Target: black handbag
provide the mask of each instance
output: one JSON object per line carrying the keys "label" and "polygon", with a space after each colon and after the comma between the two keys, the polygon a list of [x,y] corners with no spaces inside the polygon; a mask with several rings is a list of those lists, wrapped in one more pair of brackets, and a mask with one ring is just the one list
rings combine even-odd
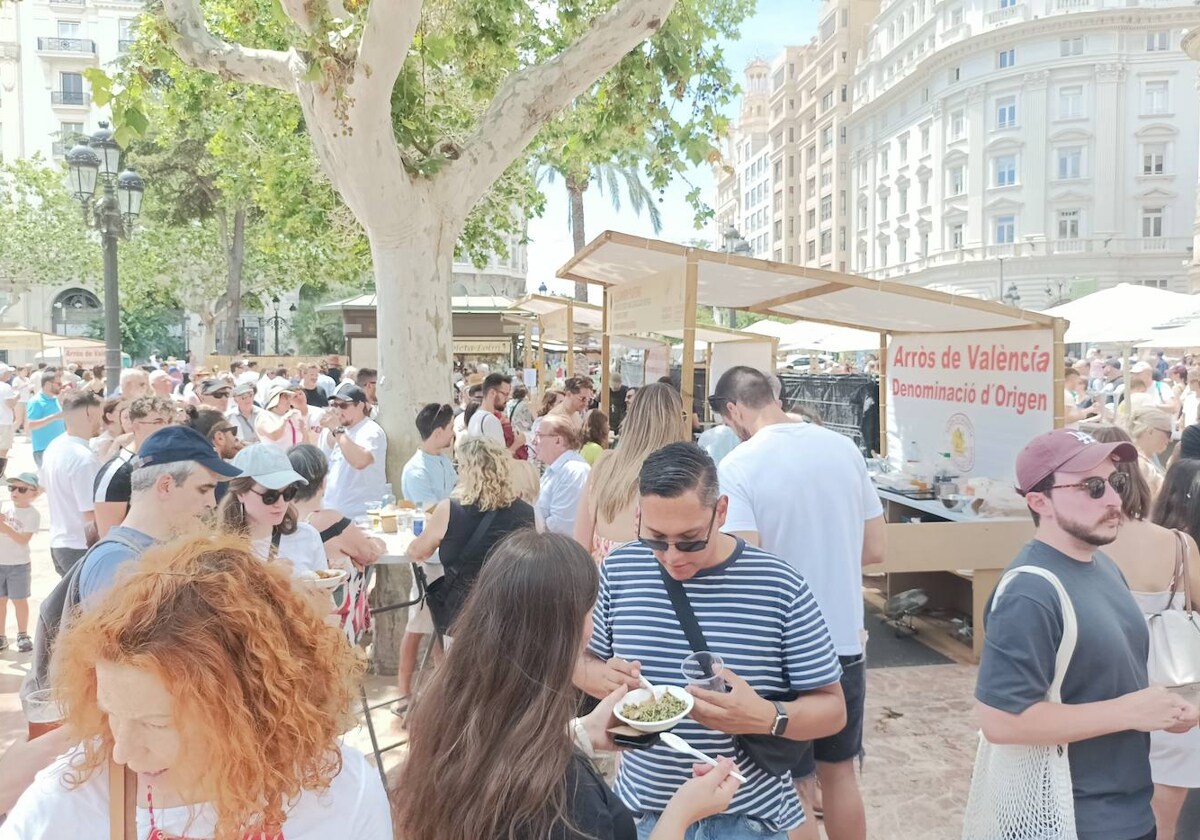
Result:
{"label": "black handbag", "polygon": [[[772,776],[779,776],[791,772],[801,760],[808,747],[808,741],[800,741],[768,734],[743,734],[733,736],[736,743],[757,765]],[[679,623],[694,653],[704,652],[710,650],[693,611],[682,583],[670,577],[659,563],[659,570]],[[800,691],[790,691],[780,694],[762,695],[765,699],[784,702],[795,700],[800,696]],[[711,670],[711,662],[705,662],[705,667]],[[712,672],[704,675],[711,678]]]}
{"label": "black handbag", "polygon": [[[429,584],[426,593],[426,603],[430,610],[435,629],[439,635],[447,635],[468,597],[477,574],[477,568],[470,573],[460,566],[446,567],[444,576]],[[487,532],[499,511],[492,510],[485,513],[461,551],[459,556],[463,559],[470,558]]]}

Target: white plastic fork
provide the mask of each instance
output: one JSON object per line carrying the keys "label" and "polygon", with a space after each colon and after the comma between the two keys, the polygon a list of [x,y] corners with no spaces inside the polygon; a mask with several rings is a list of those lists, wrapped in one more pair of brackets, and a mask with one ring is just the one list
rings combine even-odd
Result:
{"label": "white plastic fork", "polygon": [[[670,732],[663,732],[658,734],[664,744],[676,751],[693,757],[712,766],[717,766],[717,760],[701,752],[690,745],[680,737]],[[741,782],[745,783],[747,779],[735,770],[730,773]]]}

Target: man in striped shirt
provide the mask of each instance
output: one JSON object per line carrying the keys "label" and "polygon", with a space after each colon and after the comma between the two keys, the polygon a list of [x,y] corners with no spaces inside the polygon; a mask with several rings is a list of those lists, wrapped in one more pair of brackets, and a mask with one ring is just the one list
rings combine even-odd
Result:
{"label": "man in striped shirt", "polygon": [[[776,734],[798,742],[832,734],[845,724],[845,705],[839,681],[841,669],[823,618],[807,584],[786,562],[722,532],[729,500],[719,494],[716,468],[709,456],[692,443],[673,443],[648,456],[639,474],[639,540],[616,549],[604,562],[591,639],[576,674],[577,685],[598,698],[624,686],[636,687],[639,672],[656,685],[683,683],[681,663],[693,650],[678,620],[664,578],[681,582],[709,651],[721,657],[727,693],[688,687],[696,700],[692,715],[677,726],[674,733],[709,756],[731,756],[746,779],[726,813],[701,821],[699,835],[732,840],[767,837],[781,840],[805,818],[788,774],[774,775],[755,764],[732,736],[750,734]],[[673,792],[692,775],[692,759],[659,745],[623,755],[616,792],[631,809],[642,814],[638,829],[640,839],[648,838]],[[801,694],[788,703],[769,700],[763,695],[781,695],[791,690]]]}

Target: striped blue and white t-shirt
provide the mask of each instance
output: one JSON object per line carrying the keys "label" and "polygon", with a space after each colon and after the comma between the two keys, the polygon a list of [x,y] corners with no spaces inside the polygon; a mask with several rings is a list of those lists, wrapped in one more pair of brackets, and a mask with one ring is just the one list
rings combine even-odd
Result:
{"label": "striped blue and white t-shirt", "polygon": [[[806,583],[792,567],[772,555],[738,540],[737,548],[726,562],[701,572],[683,584],[710,651],[721,656],[726,668],[745,679],[760,695],[777,695],[789,690],[811,690],[838,682],[842,671],[821,612]],[[589,651],[605,660],[614,657],[641,662],[642,673],[654,684],[685,684],[680,665],[692,650],[678,621],[652,551],[636,541],[615,549],[604,561]],[[754,817],[785,831],[802,823],[803,813],[789,776],[772,776],[754,764],[729,735],[713,731],[688,717],[672,731],[709,756],[732,756],[748,781],[738,791],[727,812]],[[616,789],[619,796],[635,812],[661,812],[680,785],[692,777],[692,759],[660,745],[649,749],[623,752]]]}

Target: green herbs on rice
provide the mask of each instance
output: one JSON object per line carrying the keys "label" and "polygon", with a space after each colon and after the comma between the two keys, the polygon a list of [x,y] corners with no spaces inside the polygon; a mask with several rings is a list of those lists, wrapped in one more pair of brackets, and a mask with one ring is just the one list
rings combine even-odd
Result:
{"label": "green herbs on rice", "polygon": [[686,703],[666,691],[660,700],[652,698],[640,703],[631,703],[624,706],[621,710],[622,715],[629,720],[645,723],[652,723],[667,720],[681,714],[686,708]]}

